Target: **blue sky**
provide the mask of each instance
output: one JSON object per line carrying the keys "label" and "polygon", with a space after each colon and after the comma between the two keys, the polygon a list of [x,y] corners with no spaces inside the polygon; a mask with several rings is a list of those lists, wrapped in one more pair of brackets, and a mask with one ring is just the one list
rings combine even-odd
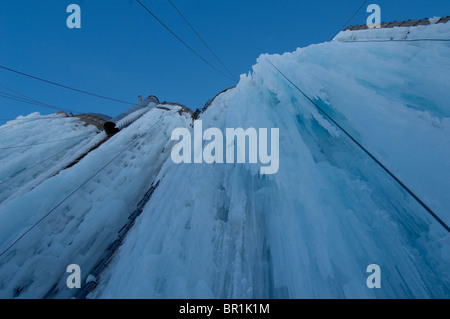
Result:
{"label": "blue sky", "polygon": [[[134,0],[13,0],[0,3],[0,65],[8,67],[72,87],[131,102],[137,102],[137,96],[155,95],[162,101],[179,102],[193,109],[202,107],[206,101],[224,89],[236,84],[212,69],[181,44]],[[363,2],[363,0],[229,0],[225,1],[207,0],[172,0],[209,45],[237,77],[243,73],[248,73],[260,53],[282,53],[312,44],[328,41]],[[50,104],[83,112],[97,112],[114,116],[126,109],[127,105],[100,99],[59,88],[0,69],[0,85]],[[382,21],[405,20],[450,15],[450,0],[385,0],[381,1],[369,1],[349,25],[364,24],[368,15],[365,10],[368,4],[375,3],[381,6]],[[221,67],[166,0],[141,0],[145,5],[201,55],[219,68]],[[0,98],[0,119],[11,118],[37,111],[43,114],[54,113],[49,109]],[[66,27],[67,6],[73,3],[81,6],[81,29],[70,29]]]}

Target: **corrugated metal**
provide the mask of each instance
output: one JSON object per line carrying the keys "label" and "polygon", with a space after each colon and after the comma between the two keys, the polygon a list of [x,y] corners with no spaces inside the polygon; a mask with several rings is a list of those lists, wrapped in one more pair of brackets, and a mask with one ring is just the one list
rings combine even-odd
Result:
{"label": "corrugated metal", "polygon": [[[431,24],[428,18],[426,19],[412,20],[387,22],[381,23],[381,28],[407,27],[417,26],[424,25],[429,25]],[[353,25],[355,26],[350,26],[344,29],[344,31],[348,31],[363,30],[368,29],[367,25]],[[450,16],[447,16],[442,18],[435,23],[446,23],[450,20]]]}
{"label": "corrugated metal", "polygon": [[144,114],[151,108],[159,104],[159,99],[155,96],[149,96],[148,98],[131,107],[124,112],[109,120],[104,123],[103,128],[108,135],[112,135],[118,132],[132,123]]}

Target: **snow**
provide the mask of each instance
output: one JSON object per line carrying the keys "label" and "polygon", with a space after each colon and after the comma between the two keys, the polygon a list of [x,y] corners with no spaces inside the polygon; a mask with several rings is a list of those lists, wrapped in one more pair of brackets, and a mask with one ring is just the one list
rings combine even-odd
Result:
{"label": "snow", "polygon": [[440,17],[435,17],[427,19],[429,20],[430,24],[435,24],[442,18]]}
{"label": "snow", "polygon": [[[279,128],[279,171],[272,175],[260,175],[260,164],[174,164],[169,155],[175,142],[169,139],[174,128],[194,129],[187,115],[178,113],[179,107],[166,105],[170,111],[154,108],[84,158],[76,165],[42,181],[35,188],[19,193],[12,191],[0,206],[0,252],[5,249],[38,220],[92,176],[89,181],[0,258],[0,298],[71,298],[76,292],[65,287],[68,264],[80,264],[84,282],[146,191],[158,179],[160,183],[106,269],[97,280],[98,286],[88,298],[450,298],[450,235],[418,203],[276,71],[267,60],[273,63],[408,186],[449,225],[450,221],[450,111],[449,106],[450,42],[439,41],[347,42],[371,40],[450,38],[450,24],[434,24],[426,27],[385,29],[340,32],[332,42],[313,45],[280,55],[260,55],[251,73],[241,76],[238,86],[218,96],[201,117],[204,131],[208,128]],[[377,263],[381,270],[381,289],[368,289],[366,267]],[[50,134],[33,140],[10,141],[7,145],[51,139]],[[97,175],[91,176],[127,147],[121,155]],[[45,126],[34,125],[36,131],[45,131]],[[75,130],[66,137],[82,134]],[[134,145],[129,143],[144,134]],[[24,169],[17,163],[16,172]],[[32,139],[32,133],[21,138]]]}
{"label": "snow", "polygon": [[96,280],[95,276],[94,276],[91,274],[90,273],[86,280],[86,284],[92,282],[96,282]]}
{"label": "snow", "polygon": [[4,202],[27,192],[69,164],[106,136],[92,126],[85,127],[83,122],[74,117],[68,118],[61,115],[52,115],[42,116],[38,113],[33,113],[25,117],[20,117],[0,127],[0,185],[1,189],[0,196],[0,203]]}
{"label": "snow", "polygon": [[357,41],[380,40],[399,40],[438,39],[448,40],[450,36],[449,33],[450,27],[449,23],[443,23],[435,24],[440,18],[431,18],[430,21],[431,25],[426,26],[404,27],[385,28],[377,29],[372,29],[353,31],[348,30],[340,32],[334,39],[334,41],[352,41],[359,40]]}
{"label": "snow", "polygon": [[[176,165],[168,161],[163,168],[163,179],[100,281],[90,298],[441,298],[450,296],[450,238],[448,233],[418,204],[352,142],[324,117],[265,60],[270,60],[340,123],[445,220],[450,223],[449,178],[449,85],[450,51],[448,42],[347,43],[334,41],[301,49],[282,55],[262,55],[250,74],[242,76],[237,87],[219,96],[201,117],[204,128],[251,127],[280,128],[280,168],[278,174],[267,176],[258,175],[258,168],[251,164],[217,165],[197,164]],[[381,289],[368,289],[366,267],[377,263],[381,268]],[[429,32],[409,31],[417,37],[443,35],[449,37],[449,25],[434,25]],[[402,30],[381,30],[382,33],[404,35]],[[346,36],[355,39],[368,37],[348,32]],[[378,30],[370,30],[370,37],[374,36]],[[374,37],[386,40],[387,34]]]}
{"label": "snow", "polygon": [[[82,184],[83,186],[28,233],[13,247],[0,257],[0,298],[70,298],[75,292],[66,287],[66,267],[70,264],[76,264],[81,267],[83,279],[87,276],[107,247],[113,240],[140,198],[153,181],[160,167],[170,154],[172,142],[169,137],[173,128],[187,125],[186,116],[173,115],[181,108],[173,106],[171,110],[152,109],[131,125],[91,152],[73,167],[60,171],[57,175],[47,179],[30,191],[8,201],[0,206],[0,252],[4,250]],[[92,178],[87,184],[83,184],[140,135],[140,139],[103,170]],[[35,130],[45,131],[46,126],[43,122],[39,128],[36,124]]]}

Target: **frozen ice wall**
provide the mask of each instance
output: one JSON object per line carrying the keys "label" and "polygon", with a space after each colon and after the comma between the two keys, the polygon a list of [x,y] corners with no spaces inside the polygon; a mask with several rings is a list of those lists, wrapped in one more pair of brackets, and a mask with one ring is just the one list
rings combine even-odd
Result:
{"label": "frozen ice wall", "polygon": [[[0,258],[0,298],[66,298],[74,296],[76,289],[69,289],[66,285],[66,280],[69,274],[65,271],[68,265],[77,264],[81,267],[83,284],[91,269],[99,262],[109,244],[115,240],[119,229],[125,224],[130,213],[135,210],[137,203],[153,182],[162,165],[170,154],[173,143],[170,139],[171,131],[176,127],[187,127],[190,123],[190,117],[185,113],[179,114],[180,106],[167,106],[166,109],[154,108],[131,125],[112,137],[98,148],[92,151],[77,164],[47,179],[29,191],[19,194],[0,205],[0,252],[5,252]],[[47,141],[47,135],[34,137],[34,132],[44,132],[48,126],[60,126],[59,119],[53,119],[42,126],[36,124],[32,127],[20,130],[24,143]],[[70,121],[64,124],[64,130],[54,130],[48,133],[48,138],[57,131],[67,131],[67,138],[83,134],[72,128],[75,124]],[[24,154],[24,160],[31,161],[35,150],[31,149],[29,153]],[[59,146],[52,144],[47,152],[54,153],[59,152]],[[12,158],[21,158],[22,154],[11,154]],[[92,128],[87,128],[85,134],[93,134]],[[56,158],[52,165],[60,165]],[[17,243],[8,249],[18,239]]]}
{"label": "frozen ice wall", "polygon": [[59,114],[54,114],[42,116],[38,113],[33,113],[27,116],[21,116],[0,127],[0,204],[28,191],[72,162],[105,136],[98,131],[94,126],[84,126],[84,122],[75,117],[69,118]]}
{"label": "frozen ice wall", "polygon": [[[98,287],[89,297],[96,298],[422,298],[450,298],[450,235],[424,209],[290,84],[266,60],[275,65],[391,170],[444,220],[450,224],[450,106],[450,42],[439,41],[344,42],[339,40],[393,39],[388,32],[401,33],[404,40],[410,34],[417,39],[441,37],[450,38],[450,24],[389,31],[375,30],[339,34],[333,42],[314,45],[281,55],[262,55],[249,75],[243,75],[237,87],[219,96],[201,118],[204,128],[280,128],[280,168],[276,175],[258,175],[259,164],[174,164],[170,159],[163,165],[160,184],[108,269],[102,276]],[[366,286],[367,268],[371,263],[381,266],[381,289],[370,289]]]}

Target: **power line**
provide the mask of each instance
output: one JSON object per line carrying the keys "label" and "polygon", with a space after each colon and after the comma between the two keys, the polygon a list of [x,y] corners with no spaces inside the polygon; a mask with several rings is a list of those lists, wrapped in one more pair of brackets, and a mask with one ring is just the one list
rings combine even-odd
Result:
{"label": "power line", "polygon": [[[0,91],[0,97],[3,98],[13,100],[32,105],[35,105],[55,110],[60,111],[75,113],[82,113],[82,112],[66,108],[54,106],[40,101],[25,95],[21,93],[6,87],[0,84],[0,88],[4,89],[17,94],[18,95],[11,94],[4,92]],[[0,130],[1,130],[25,123],[38,120],[42,120],[54,118],[59,118],[59,116],[44,116],[46,117],[18,119],[4,118],[0,119],[6,121],[17,121],[13,124],[9,124],[5,127],[1,127]]]}
{"label": "power line", "polygon": [[[41,104],[39,103],[33,102],[29,100],[24,99],[17,96],[2,92],[0,92],[0,97],[7,99],[8,99],[12,100],[17,101],[28,104],[41,106]],[[53,109],[59,110],[59,108],[50,107]]]}
{"label": "power line", "polygon": [[6,93],[0,91],[0,97],[3,98],[12,100],[32,105],[35,105],[55,110],[60,111],[62,111],[74,113],[81,113],[83,112],[72,110],[67,108],[63,108],[44,103],[40,102],[36,102],[14,95]]}
{"label": "power line", "polygon": [[[17,91],[11,89],[0,84],[0,88],[2,88],[13,93],[18,94],[16,95],[10,94],[3,92],[0,91],[0,94],[6,95],[18,100],[20,98],[21,102],[26,103],[37,105],[61,111],[67,111],[73,113],[84,113],[79,111],[78,111],[67,108],[54,106],[55,105],[48,104],[30,97],[23,94]],[[2,97],[7,98],[6,96],[2,96]]]}
{"label": "power line", "polygon": [[[54,207],[42,217],[11,244],[0,254],[0,258],[1,257],[20,241],[24,237],[39,224],[59,207],[67,200],[72,196],[80,189],[90,181],[103,170],[135,143],[152,129],[158,123],[163,120],[162,116],[158,121],[153,124],[150,128],[143,133],[137,137],[131,142],[107,163],[73,191]],[[176,113],[175,111],[171,113]]]}
{"label": "power line", "polygon": [[334,39],[335,36],[345,28],[345,27],[356,15],[363,7],[367,2],[369,0],[365,0],[362,4],[355,12],[345,23],[339,30],[331,39],[331,40]]}
{"label": "power line", "polygon": [[74,91],[85,94],[112,101],[131,105],[135,105],[137,103],[133,103],[116,99],[90,92],[83,90],[78,89],[65,85],[61,84],[51,81],[32,75],[22,72],[3,66],[0,65],[0,69],[1,68],[8,71],[38,80],[43,82],[57,86]]}
{"label": "power line", "polygon": [[6,89],[6,90],[16,94],[22,97],[37,103],[44,103],[40,101],[32,98],[21,93],[17,91],[11,89],[2,85],[0,85],[0,88]]}
{"label": "power line", "polygon": [[329,115],[316,103],[308,96],[292,81],[271,62],[267,59],[265,60],[274,68],[292,85],[307,99],[323,114],[333,123],[348,137],[372,159],[390,176],[409,194],[439,223],[450,233],[450,227],[441,219],[413,192],[402,182],[387,168],[359,142],[351,135]]}
{"label": "power line", "polygon": [[174,32],[165,24],[152,12],[139,0],[135,0],[155,19],[168,31],[180,42],[193,53],[204,62],[210,66],[212,68],[221,74],[234,82],[235,82],[235,79],[234,79],[217,68],[204,58],[198,53],[193,49],[184,41]]}
{"label": "power line", "polygon": [[168,0],[168,1],[171,5],[177,12],[185,22],[200,40],[205,46],[214,56],[217,60],[227,71],[231,76],[232,77],[234,78],[234,76],[232,72],[230,70],[222,61],[217,55],[210,47],[206,42],[194,28],[184,16],[180,11],[173,3],[171,0]]}

